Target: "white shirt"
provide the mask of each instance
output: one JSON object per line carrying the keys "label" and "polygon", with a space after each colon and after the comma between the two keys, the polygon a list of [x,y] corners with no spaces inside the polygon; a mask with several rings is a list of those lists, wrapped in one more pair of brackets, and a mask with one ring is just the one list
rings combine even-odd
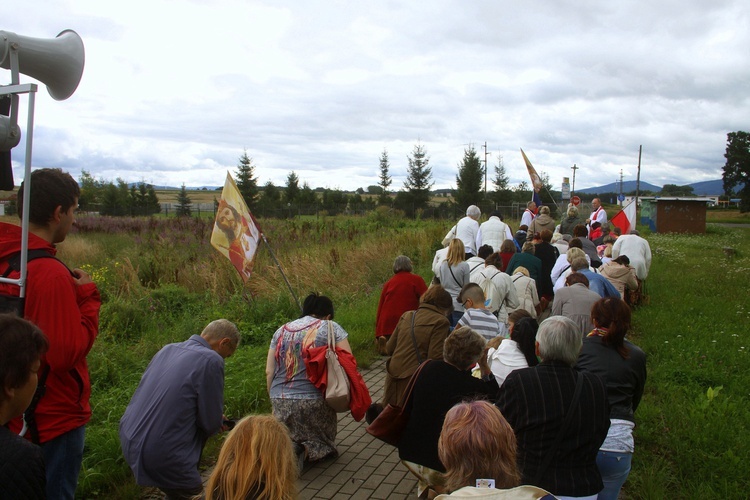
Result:
{"label": "white shirt", "polygon": [[460,220],[456,225],[456,238],[459,238],[464,244],[466,253],[471,253],[475,255],[477,254],[476,241],[479,229],[479,225],[477,221],[467,216]]}
{"label": "white shirt", "polygon": [[524,212],[522,216],[520,225],[526,225],[528,228],[535,217],[535,216],[533,212],[527,208]]}
{"label": "white shirt", "polygon": [[440,265],[443,261],[447,259],[448,250],[447,246],[446,248],[440,249],[436,252],[434,258],[432,266],[433,273],[435,276],[439,276]]}
{"label": "white shirt", "polygon": [[590,224],[596,222],[604,223],[607,222],[607,215],[605,210],[600,206],[599,208],[591,213],[589,217],[590,221]]}
{"label": "white shirt", "polygon": [[649,242],[642,237],[635,235],[623,235],[618,237],[613,246],[612,251],[612,258],[615,259],[621,255],[627,256],[630,261],[630,265],[634,267],[639,280],[646,280],[650,267],[652,257]]}
{"label": "white shirt", "polygon": [[497,350],[491,348],[488,352],[488,362],[492,373],[496,378],[498,385],[502,385],[509,373],[515,370],[528,367],[528,362],[515,341],[508,339],[504,339],[500,344]]}
{"label": "white shirt", "polygon": [[[568,275],[570,275],[572,271],[569,266],[567,269],[564,265],[560,270],[564,269],[554,283],[553,288],[553,292],[556,292],[561,289],[565,287],[565,281]],[[586,258],[589,264],[589,270],[594,273],[598,274],[596,269],[590,266],[590,259],[587,254]]]}
{"label": "white shirt", "polygon": [[485,259],[475,256],[474,256],[466,260],[469,266],[470,270],[470,281],[475,282],[474,279],[480,272],[484,270],[485,266]]}

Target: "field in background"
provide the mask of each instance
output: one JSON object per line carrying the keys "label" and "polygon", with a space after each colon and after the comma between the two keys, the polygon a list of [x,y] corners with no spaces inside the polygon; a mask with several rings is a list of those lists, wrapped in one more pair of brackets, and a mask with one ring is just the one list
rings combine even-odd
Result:
{"label": "field in background", "polygon": [[[208,245],[211,221],[196,219],[115,219],[79,216],[79,230],[60,245],[60,257],[72,266],[82,266],[92,274],[103,294],[100,335],[89,357],[92,385],[93,418],[87,429],[87,441],[78,494],[85,498],[139,498],[141,493],[121,455],[117,433],[118,421],[152,355],[166,343],[182,341],[214,319],[224,317],[239,324],[244,343],[226,365],[225,413],[231,417],[270,410],[263,373],[269,338],[280,325],[300,314],[267,250],[260,251],[251,283],[245,290],[229,262]],[[644,400],[636,415],[636,448],[631,475],[623,490],[625,498],[742,498],[750,485],[750,475],[743,466],[750,457],[750,363],[747,352],[750,347],[746,326],[750,318],[750,230],[709,225],[707,235],[647,235],[655,255],[646,288],[651,302],[635,310],[633,340],[647,352],[649,373]],[[299,299],[312,289],[330,295],[336,307],[336,319],[348,332],[358,362],[364,366],[377,355],[372,346],[375,311],[381,285],[390,277],[393,258],[402,253],[411,257],[420,275],[429,280],[431,259],[450,223],[407,220],[381,209],[368,216],[260,221]],[[203,458],[206,465],[214,462],[222,437],[211,438]],[[735,257],[726,257],[723,247],[736,248]]]}

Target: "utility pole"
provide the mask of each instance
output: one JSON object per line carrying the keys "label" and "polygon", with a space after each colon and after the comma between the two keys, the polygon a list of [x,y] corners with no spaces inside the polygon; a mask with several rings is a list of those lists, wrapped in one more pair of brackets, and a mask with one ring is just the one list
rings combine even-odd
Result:
{"label": "utility pole", "polygon": [[638,162],[637,171],[636,194],[635,200],[636,204],[636,210],[638,209],[638,205],[639,191],[640,183],[641,161],[642,149],[642,145],[640,145],[639,148]]}
{"label": "utility pole", "polygon": [[570,168],[573,170],[572,184],[571,197],[571,199],[575,191],[575,180],[576,170],[580,168],[576,166],[576,164],[575,163],[573,167]]}
{"label": "utility pole", "polygon": [[484,187],[484,194],[485,200],[487,197],[487,157],[489,153],[488,154],[487,147],[487,143],[486,140],[483,146],[484,150],[484,172],[485,176]]}

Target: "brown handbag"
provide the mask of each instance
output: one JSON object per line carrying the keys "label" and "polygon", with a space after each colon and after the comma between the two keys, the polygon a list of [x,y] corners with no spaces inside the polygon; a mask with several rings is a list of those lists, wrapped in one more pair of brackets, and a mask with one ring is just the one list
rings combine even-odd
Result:
{"label": "brown handbag", "polygon": [[409,420],[409,414],[406,410],[410,402],[413,388],[418,377],[422,369],[430,360],[429,359],[420,364],[410,379],[402,400],[399,406],[388,404],[373,422],[366,428],[366,432],[386,443],[396,447]]}

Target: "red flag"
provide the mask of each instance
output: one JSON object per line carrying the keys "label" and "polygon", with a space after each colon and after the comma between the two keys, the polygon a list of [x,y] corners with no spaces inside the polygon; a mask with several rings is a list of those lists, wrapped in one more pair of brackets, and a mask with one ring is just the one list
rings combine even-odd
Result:
{"label": "red flag", "polygon": [[228,173],[219,203],[215,224],[211,238],[211,244],[223,255],[229,259],[245,282],[250,278],[253,269],[254,261],[259,239],[259,232],[243,198],[230,174]]}
{"label": "red flag", "polygon": [[529,174],[530,176],[532,187],[532,201],[534,201],[538,208],[542,206],[542,201],[539,193],[540,193],[543,187],[543,183],[541,179],[537,173],[535,169],[521,148],[521,152]]}
{"label": "red flag", "polygon": [[630,203],[618,212],[615,216],[610,219],[610,223],[621,229],[621,234],[628,234],[631,229],[635,229],[636,223],[636,205],[635,201],[631,201]]}

